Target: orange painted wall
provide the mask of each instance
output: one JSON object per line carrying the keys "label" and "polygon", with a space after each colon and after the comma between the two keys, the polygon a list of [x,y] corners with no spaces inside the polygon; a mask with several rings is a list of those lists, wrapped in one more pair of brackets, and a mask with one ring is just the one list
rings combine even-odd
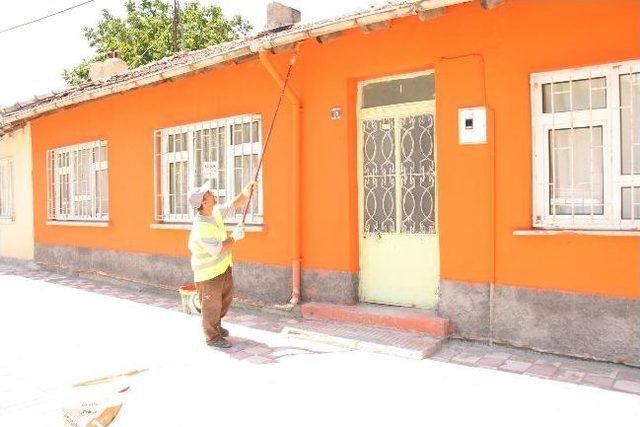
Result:
{"label": "orange painted wall", "polygon": [[[160,128],[247,113],[260,113],[269,118],[279,89],[257,61],[226,68],[174,82],[138,90],[89,103],[36,120],[34,159],[40,167],[34,167],[35,188],[45,189],[46,176],[44,170],[46,149],[97,139],[108,140],[110,219],[109,228],[70,227],[46,225],[46,196],[44,190],[36,193],[34,204],[35,214],[36,242],[77,246],[109,248],[136,252],[187,255],[186,240],[189,232],[182,230],[151,230],[150,225],[154,222],[153,203],[153,131]],[[264,174],[264,185],[270,196],[265,199],[267,232],[253,234],[238,249],[238,258],[273,263],[288,263],[290,258],[290,246],[281,243],[290,241],[290,226],[286,215],[279,215],[291,204],[288,191],[276,191],[289,181],[288,167],[269,167]],[[269,156],[282,165],[290,164],[291,136],[287,122],[291,107],[283,105],[281,121],[283,125],[275,128],[273,136],[275,142],[270,148]]]}
{"label": "orange painted wall", "polygon": [[[423,23],[416,17],[393,21],[390,29],[367,34],[353,29],[337,40],[321,45],[312,39],[303,43],[291,86],[302,100],[302,267],[358,271],[356,144],[356,87],[360,80],[419,70],[436,69],[439,214],[442,278],[486,284],[491,274],[490,146],[459,146],[457,139],[457,108],[485,104],[490,108],[490,139],[496,143],[496,283],[598,294],[640,297],[640,238],[624,237],[550,236],[530,237],[512,236],[513,230],[531,228],[531,129],[529,74],[535,72],[640,58],[640,2],[634,0],[588,1],[558,1],[511,0],[487,12],[477,2],[449,8],[444,16]],[[35,242],[186,255],[186,231],[150,230],[153,219],[152,136],[153,129],[244,113],[262,113],[266,129],[279,90],[257,60],[89,103],[33,120]],[[94,139],[105,139],[109,142],[111,222],[107,229],[46,226],[45,161],[46,149]],[[236,259],[288,265],[291,257],[290,197],[291,107],[284,102],[264,169],[266,232],[251,234],[236,251]],[[333,105],[343,107],[343,119],[331,122],[328,112]],[[278,68],[284,73],[288,52],[276,57]]]}

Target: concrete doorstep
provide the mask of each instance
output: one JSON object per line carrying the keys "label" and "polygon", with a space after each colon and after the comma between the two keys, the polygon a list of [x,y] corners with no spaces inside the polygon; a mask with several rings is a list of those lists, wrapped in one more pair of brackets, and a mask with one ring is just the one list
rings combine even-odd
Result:
{"label": "concrete doorstep", "polygon": [[301,305],[303,319],[312,319],[354,323],[368,326],[390,328],[403,331],[412,331],[440,337],[448,337],[450,332],[450,324],[449,320],[438,315],[435,311],[422,309],[373,304],[363,303],[352,305],[346,305],[312,302],[308,302]]}
{"label": "concrete doorstep", "polygon": [[427,358],[439,350],[445,338],[432,336],[421,333],[402,331],[385,328],[377,328],[354,324],[325,321],[317,321],[305,320],[297,327],[285,326],[281,333],[288,337],[307,340],[341,347],[353,350],[357,350],[419,360]]}

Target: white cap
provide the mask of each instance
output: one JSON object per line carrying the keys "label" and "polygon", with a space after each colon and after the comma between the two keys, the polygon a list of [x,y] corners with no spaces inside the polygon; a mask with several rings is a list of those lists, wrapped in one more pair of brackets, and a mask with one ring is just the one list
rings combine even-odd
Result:
{"label": "white cap", "polygon": [[204,196],[211,188],[211,184],[210,180],[206,180],[201,186],[191,190],[188,195],[188,203],[192,208],[197,209],[201,207]]}

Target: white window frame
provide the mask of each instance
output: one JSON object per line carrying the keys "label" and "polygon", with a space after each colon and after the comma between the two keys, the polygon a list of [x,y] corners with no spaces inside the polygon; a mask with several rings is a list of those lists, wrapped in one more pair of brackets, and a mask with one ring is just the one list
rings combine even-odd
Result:
{"label": "white window frame", "polygon": [[[621,175],[621,160],[620,75],[640,72],[640,60],[630,61],[556,71],[531,74],[530,83],[532,111],[533,193],[533,226],[537,228],[552,229],[640,230],[640,218],[629,220],[622,220],[621,191],[622,187],[640,187],[640,174]],[[550,196],[548,134],[551,129],[591,128],[602,126],[603,196],[604,210],[602,215],[553,214],[549,212]],[[606,108],[550,113],[543,113],[543,84],[569,82],[585,79],[593,79],[599,77],[606,77]],[[640,144],[637,135],[633,144]]]}
{"label": "white window frame", "polygon": [[[47,180],[48,220],[53,221],[109,222],[108,203],[109,197],[107,193],[107,209],[106,213],[97,212],[97,205],[101,203],[98,199],[98,195],[96,191],[96,174],[100,171],[107,171],[107,181],[108,179],[108,155],[107,142],[103,140],[98,140],[47,150]],[[88,166],[88,180],[89,194],[76,194],[75,181],[77,173],[77,164],[74,166],[74,158],[85,150],[90,150],[92,156],[98,148],[104,148],[105,158],[99,161],[89,159]],[[58,198],[61,191],[61,182],[60,177],[68,174],[69,186],[68,194],[69,212],[64,212]],[[75,212],[75,201],[90,201],[90,208],[81,212]],[[69,166],[59,167],[58,158],[62,154],[69,155]]]}
{"label": "white window frame", "polygon": [[[177,127],[163,131],[163,161],[162,188],[163,194],[169,194],[170,182],[169,171],[172,164],[176,167],[183,162],[187,162],[187,193],[189,189],[188,183],[192,181],[189,169],[189,164],[192,160],[191,151],[190,131],[188,127]],[[178,135],[183,133],[187,134],[187,146],[186,150],[176,151],[168,153],[168,141],[169,135]],[[171,218],[176,221],[189,218],[189,210],[188,205],[185,208],[185,214],[170,214]],[[163,212],[169,212],[171,201],[168,196],[163,199]],[[176,182],[176,187],[180,186]]]}
{"label": "white window frame", "polygon": [[[225,187],[212,191],[219,197],[225,197],[225,203],[235,196],[232,191],[235,187],[235,157],[249,155],[262,155],[262,116],[257,114],[245,114],[195,123],[160,129],[154,132],[154,207],[156,223],[178,224],[191,222],[194,217],[194,210],[188,207],[186,214],[170,212],[170,199],[169,190],[170,186],[169,169],[169,164],[175,161],[187,161],[187,192],[195,186],[196,179],[194,134],[199,131],[213,129],[224,128],[225,136],[225,146],[224,150],[225,160]],[[232,145],[233,126],[249,123],[249,128],[252,129],[251,123],[258,121],[257,141]],[[258,179],[258,205],[257,212],[253,213],[251,207],[247,215],[246,224],[255,225],[260,225],[264,223],[262,169]],[[187,152],[181,152],[179,156],[174,153],[168,153],[168,142],[169,136],[182,133],[187,133]],[[241,220],[242,214],[237,212],[231,216],[224,218],[226,224],[236,224]]]}
{"label": "white window frame", "polygon": [[15,218],[14,195],[13,180],[13,159],[10,157],[0,159],[0,220],[5,221],[13,221]]}

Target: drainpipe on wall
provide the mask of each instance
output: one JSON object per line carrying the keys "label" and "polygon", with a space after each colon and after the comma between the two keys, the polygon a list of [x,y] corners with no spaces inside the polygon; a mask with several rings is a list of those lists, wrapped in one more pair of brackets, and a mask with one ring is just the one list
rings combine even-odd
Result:
{"label": "drainpipe on wall", "polygon": [[488,340],[490,345],[494,345],[495,294],[496,276],[496,251],[497,229],[497,218],[496,195],[497,191],[496,176],[496,148],[495,113],[492,107],[488,104],[487,95],[487,70],[485,60],[483,54],[475,54],[481,59],[483,71],[483,92],[484,104],[487,110],[487,134],[489,153],[490,191],[490,272],[489,295],[489,335]]}
{"label": "drainpipe on wall", "polygon": [[[285,87],[285,96],[291,102],[293,114],[292,121],[292,133],[293,137],[292,154],[292,210],[291,214],[292,232],[291,252],[292,254],[291,266],[292,272],[292,296],[289,304],[290,308],[298,304],[300,300],[301,290],[301,248],[300,225],[300,146],[301,142],[300,121],[302,111],[302,107],[298,97],[287,87]],[[283,87],[284,81],[268,58],[266,51],[260,51],[259,54],[260,61],[264,67],[279,87]],[[295,48],[297,53],[298,45]]]}
{"label": "drainpipe on wall", "polygon": [[496,272],[497,268],[496,264],[497,216],[496,196],[497,192],[496,173],[496,133],[495,112],[492,107],[488,104],[487,95],[487,70],[485,61],[483,56],[479,55],[482,61],[483,73],[483,89],[484,103],[487,110],[487,135],[489,147],[490,193],[490,273],[489,296],[489,344],[493,346],[494,342],[495,298]]}

